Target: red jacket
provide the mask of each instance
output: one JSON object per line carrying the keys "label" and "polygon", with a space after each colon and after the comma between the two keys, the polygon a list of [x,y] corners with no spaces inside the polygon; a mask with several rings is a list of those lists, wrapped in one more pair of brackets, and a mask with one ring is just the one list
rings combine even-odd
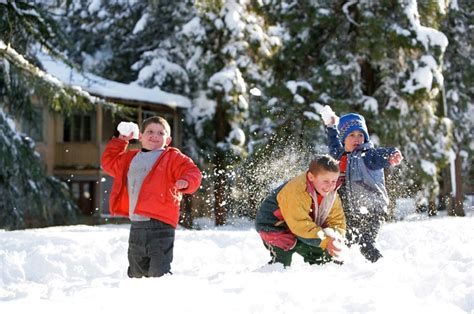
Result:
{"label": "red jacket", "polygon": [[[162,153],[144,180],[140,191],[134,213],[162,221],[176,228],[179,218],[180,201],[183,193],[190,194],[194,192],[199,188],[202,176],[200,171],[191,159],[182,153],[178,149],[171,147],[167,147]],[[130,164],[132,160],[139,150],[127,150],[128,143],[120,139],[114,138],[107,145],[101,157],[102,168],[110,175],[114,177],[112,189],[110,194],[109,209],[112,215],[129,216],[129,197],[127,187],[127,177]],[[189,184],[187,188],[182,190],[175,189],[175,182],[180,179],[186,180]]]}

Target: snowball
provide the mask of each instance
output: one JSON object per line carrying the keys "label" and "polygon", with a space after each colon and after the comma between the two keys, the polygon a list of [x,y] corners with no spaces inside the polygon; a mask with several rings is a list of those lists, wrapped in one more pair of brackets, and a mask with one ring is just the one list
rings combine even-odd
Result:
{"label": "snowball", "polygon": [[324,228],[323,230],[324,234],[328,236],[337,240],[339,240],[343,241],[344,239],[340,233],[336,231],[332,228]]}
{"label": "snowball", "polygon": [[326,125],[331,124],[331,121],[334,116],[335,118],[335,124],[337,125],[339,121],[339,118],[332,109],[329,105],[325,105],[325,106],[321,108],[318,112]]}
{"label": "snowball", "polygon": [[319,230],[317,234],[320,239],[323,240],[326,238],[326,235],[324,231],[323,230]]}
{"label": "snowball", "polygon": [[120,122],[117,128],[117,130],[121,133],[119,134],[127,136],[131,133],[133,133],[133,137],[134,139],[138,139],[139,137],[139,129],[138,125],[132,122],[122,122],[124,121]]}
{"label": "snowball", "polygon": [[326,235],[336,240],[333,243],[336,248],[340,250],[340,251],[337,256],[333,256],[333,259],[341,262],[347,259],[348,252],[348,248],[345,244],[344,242],[344,238],[340,233],[336,231],[332,228],[324,228],[323,230],[325,235]]}

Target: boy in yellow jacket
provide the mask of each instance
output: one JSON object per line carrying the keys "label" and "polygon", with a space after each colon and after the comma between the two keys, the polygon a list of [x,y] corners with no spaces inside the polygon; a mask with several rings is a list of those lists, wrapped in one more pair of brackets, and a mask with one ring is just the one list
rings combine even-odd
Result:
{"label": "boy in yellow jacket", "polygon": [[271,263],[282,263],[285,267],[291,265],[292,256],[295,252],[301,255],[308,264],[321,264],[331,261],[333,257],[338,257],[344,236],[346,227],[345,218],[340,199],[335,189],[339,174],[339,165],[337,161],[328,155],[320,155],[310,162],[308,171],[284,183],[273,191],[262,203],[256,217],[256,229],[259,233],[266,247],[270,252],[272,259]]}

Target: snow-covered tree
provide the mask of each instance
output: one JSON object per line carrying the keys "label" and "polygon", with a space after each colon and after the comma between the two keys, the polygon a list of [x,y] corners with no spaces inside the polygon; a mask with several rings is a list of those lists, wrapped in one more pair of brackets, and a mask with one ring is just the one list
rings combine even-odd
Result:
{"label": "snow-covered tree", "polygon": [[463,186],[473,186],[472,165],[474,161],[474,136],[473,132],[474,126],[473,122],[474,112],[474,70],[472,45],[474,38],[472,32],[474,17],[474,5],[472,1],[451,1],[449,6],[445,8],[447,12],[441,28],[448,38],[449,44],[446,50],[444,66],[445,88],[445,104],[448,116],[453,122],[453,143],[451,161],[450,178],[444,178],[449,180],[448,184],[452,185],[451,193],[454,197],[454,207],[451,214],[464,216],[463,204],[464,200]]}
{"label": "snow-covered tree", "polygon": [[[185,118],[186,152],[199,162],[207,174],[203,186],[204,201],[215,211],[217,225],[225,223],[226,211],[234,205],[247,212],[255,210],[262,193],[256,193],[304,168],[312,153],[325,151],[325,131],[317,111],[327,103],[339,114],[358,112],[365,116],[373,140],[379,145],[400,147],[409,166],[402,166],[388,182],[394,186],[403,184],[402,195],[417,193],[418,205],[428,207],[433,214],[438,194],[440,173],[454,154],[464,161],[464,170],[469,172],[472,161],[472,83],[471,49],[472,5],[466,1],[391,1],[321,0],[317,1],[241,0],[181,0],[177,1],[75,0],[70,1],[38,0],[38,17],[36,30],[52,29],[44,10],[52,11],[69,39],[66,54],[84,68],[108,78],[185,95],[194,101]],[[35,39],[47,47],[60,46],[62,39],[55,36],[30,36],[26,22],[33,19],[20,19],[15,6],[8,1],[0,6],[9,12],[0,19],[0,26],[16,25],[26,36],[11,36],[22,53],[27,53],[30,39]],[[8,23],[12,17],[22,23]],[[266,177],[262,169],[272,174]]]}
{"label": "snow-covered tree", "polygon": [[191,7],[189,0],[175,4],[178,8],[186,6],[188,11],[181,10],[176,14],[183,23],[175,26],[175,34],[157,44],[158,48],[143,53],[142,60],[133,66],[140,69],[137,82],[150,86],[158,86],[176,92],[183,92],[194,101],[194,105],[187,114],[187,121],[192,128],[188,135],[188,148],[191,153],[210,172],[207,177],[205,190],[213,192],[213,207],[217,225],[224,224],[226,219],[226,210],[229,206],[230,196],[229,185],[235,174],[233,169],[236,162],[246,157],[248,140],[245,135],[251,124],[249,120],[249,90],[258,83],[266,80],[263,61],[271,56],[280,43],[266,33],[264,20],[254,11],[250,1],[193,1]]}
{"label": "snow-covered tree", "polygon": [[322,123],[314,113],[324,104],[329,104],[339,114],[355,111],[364,115],[376,144],[387,146],[399,146],[411,167],[404,167],[398,179],[410,182],[401,190],[408,191],[410,187],[421,186],[423,191],[418,195],[420,203],[434,207],[439,188],[437,175],[448,159],[451,142],[451,122],[442,108],[444,82],[442,72],[443,55],[448,43],[446,36],[437,29],[444,15],[444,5],[440,2],[430,2],[426,6],[413,1],[312,1],[284,2],[267,0],[264,8],[269,20],[280,28],[283,47],[274,62],[275,84],[265,91],[274,124],[274,131],[286,134],[305,130],[303,135],[294,137],[307,143],[323,141]]}
{"label": "snow-covered tree", "polygon": [[34,125],[35,117],[32,109],[31,100],[35,88],[46,97],[53,95],[59,95],[56,100],[68,93],[52,79],[29,62],[18,52],[14,48],[16,47],[26,55],[33,44],[39,43],[51,49],[50,41],[53,36],[54,25],[46,13],[23,1],[0,2],[0,72],[0,195],[0,228],[12,229],[74,223],[76,219],[76,207],[69,195],[65,185],[53,177],[47,176],[39,156],[34,149],[34,142],[26,135],[18,132],[12,117],[26,121]]}

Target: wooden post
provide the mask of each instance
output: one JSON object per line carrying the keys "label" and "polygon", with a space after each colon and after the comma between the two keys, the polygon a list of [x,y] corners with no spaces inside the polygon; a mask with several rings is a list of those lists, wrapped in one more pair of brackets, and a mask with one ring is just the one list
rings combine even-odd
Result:
{"label": "wooden post", "polygon": [[98,165],[97,178],[96,193],[97,197],[95,197],[95,202],[94,206],[99,210],[99,214],[103,213],[102,203],[101,201],[103,198],[103,190],[102,177],[103,173],[101,167],[101,163],[100,158],[101,158],[103,143],[102,145],[103,137],[103,110],[101,106],[97,104],[96,109],[96,148],[98,152],[98,156],[97,165]]}
{"label": "wooden post", "polygon": [[[216,226],[225,225],[227,213],[225,205],[226,183],[227,183],[226,176],[226,172],[225,155],[218,147],[215,153],[213,162],[214,164],[214,206],[215,222]],[[214,119],[215,131],[215,143],[217,143],[225,141],[226,131],[226,122],[225,111],[222,103],[223,95],[219,94],[216,100],[216,110]]]}
{"label": "wooden post", "polygon": [[462,170],[462,156],[461,158],[459,150],[456,154],[455,163],[455,178],[456,190],[454,196],[454,204],[453,209],[455,217],[456,216],[465,216],[464,208],[463,207],[464,195],[462,177],[461,178]]}

